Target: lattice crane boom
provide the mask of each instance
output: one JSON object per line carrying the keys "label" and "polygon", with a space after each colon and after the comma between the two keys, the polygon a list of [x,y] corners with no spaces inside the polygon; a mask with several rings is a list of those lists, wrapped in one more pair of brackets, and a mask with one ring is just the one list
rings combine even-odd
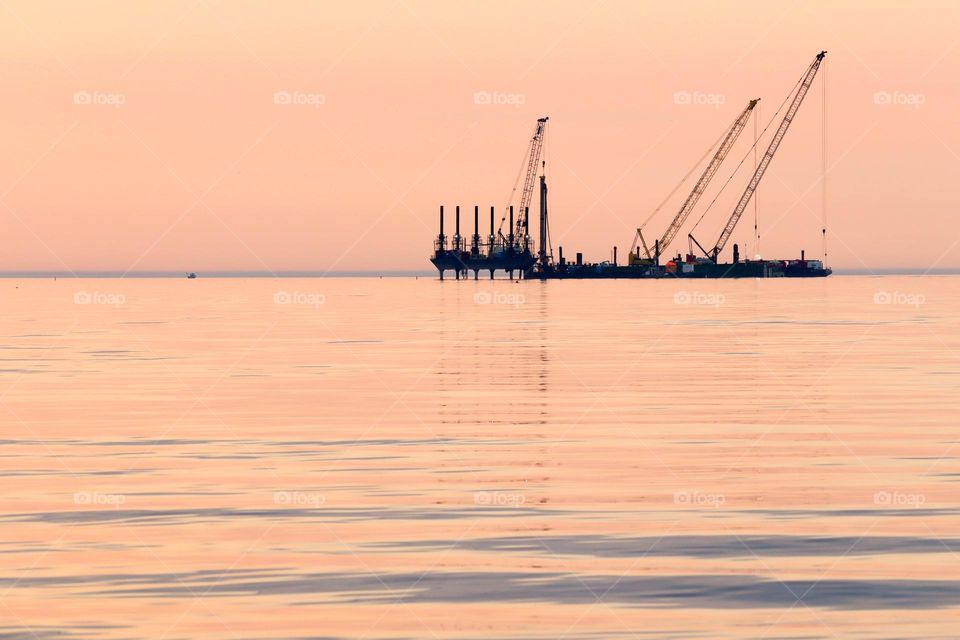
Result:
{"label": "lattice crane boom", "polygon": [[708,256],[715,262],[725,246],[758,186],[763,176],[785,135],[808,91],[827,52],[823,51],[818,54],[805,73],[794,97],[768,147],[762,158],[715,245]]}
{"label": "lattice crane boom", "polygon": [[521,194],[520,207],[515,225],[514,242],[518,245],[523,246],[527,235],[528,225],[528,212],[531,202],[539,168],[545,130],[548,117],[542,117],[537,120],[535,132],[529,144],[524,182]]}
{"label": "lattice crane boom", "polygon": [[[713,157],[707,165],[699,179],[659,241],[659,249],[661,254],[665,252],[669,244],[675,239],[676,235],[691,213],[732,148],[746,125],[753,110],[760,99],[752,99],[732,124]],[[649,248],[644,241],[644,249],[648,260],[652,258]]]}

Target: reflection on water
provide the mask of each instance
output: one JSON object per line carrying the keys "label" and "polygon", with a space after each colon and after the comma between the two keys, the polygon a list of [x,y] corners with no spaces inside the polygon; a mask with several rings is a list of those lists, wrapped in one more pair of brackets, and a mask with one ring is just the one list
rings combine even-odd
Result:
{"label": "reflection on water", "polygon": [[648,282],[510,282],[389,279],[6,280],[0,287],[0,478],[0,638],[449,638],[954,637],[960,604],[960,445],[955,418],[960,408],[960,278],[834,277],[822,281]]}

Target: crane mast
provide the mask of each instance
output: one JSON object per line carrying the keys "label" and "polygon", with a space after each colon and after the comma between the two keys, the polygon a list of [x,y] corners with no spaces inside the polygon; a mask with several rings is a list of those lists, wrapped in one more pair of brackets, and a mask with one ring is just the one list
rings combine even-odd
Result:
{"label": "crane mast", "polygon": [[[818,54],[805,73],[794,97],[775,134],[729,219],[713,249],[709,252],[704,252],[713,262],[717,262],[719,254],[723,249],[733,232],[786,133],[811,85],[826,54],[825,50]],[[690,234],[691,241],[697,242]]]}
{"label": "crane mast", "polygon": [[[659,241],[659,252],[663,253],[674,239],[682,226],[687,219],[732,148],[746,124],[759,99],[752,99],[731,126],[714,155],[671,223],[665,231]],[[643,238],[642,232],[639,228],[637,232],[645,250],[647,259],[653,259],[649,248]]]}
{"label": "crane mast", "polygon": [[529,207],[531,203],[539,166],[543,143],[543,138],[548,117],[538,118],[535,132],[530,142],[527,157],[527,162],[519,212],[514,233],[514,242],[521,249],[526,248],[528,233],[528,217]]}

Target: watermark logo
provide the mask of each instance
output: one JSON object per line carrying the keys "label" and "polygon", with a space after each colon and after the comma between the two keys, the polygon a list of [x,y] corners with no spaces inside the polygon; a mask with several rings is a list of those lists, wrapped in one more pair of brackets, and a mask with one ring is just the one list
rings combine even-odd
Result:
{"label": "watermark logo", "polygon": [[317,293],[307,293],[295,291],[291,292],[285,291],[279,291],[274,294],[273,300],[275,304],[282,305],[293,305],[312,306],[316,308],[325,303],[325,295]]}
{"label": "watermark logo", "polygon": [[722,507],[726,501],[724,494],[704,492],[696,490],[682,490],[674,493],[673,498],[674,504],[682,506],[701,507],[707,507],[716,509]]}
{"label": "watermark logo", "polygon": [[881,490],[873,494],[873,503],[878,506],[885,507],[904,507],[919,508],[926,503],[926,498],[924,494],[914,493],[907,493],[896,491],[887,491]]}
{"label": "watermark logo", "polygon": [[509,93],[497,91],[478,91],[473,94],[473,102],[477,105],[512,106],[517,109],[526,102],[525,94],[519,93]]}
{"label": "watermark logo", "polygon": [[105,305],[112,306],[116,308],[126,303],[126,299],[123,294],[113,293],[79,291],[74,294],[73,300],[75,304],[86,305]]}
{"label": "watermark logo", "polygon": [[917,308],[925,303],[926,299],[923,294],[915,293],[907,293],[895,291],[879,291],[874,294],[873,300],[874,304],[881,305],[912,306]]}
{"label": "watermark logo", "polygon": [[503,293],[495,292],[481,291],[474,294],[473,299],[475,304],[490,305],[505,305],[517,307],[525,303],[525,295],[518,293]]}
{"label": "watermark logo", "polygon": [[125,104],[126,100],[125,94],[108,92],[80,90],[74,93],[73,98],[74,104],[84,106],[109,106],[118,108]]}
{"label": "watermark logo", "polygon": [[82,506],[107,506],[118,510],[126,501],[126,497],[121,494],[102,493],[97,491],[90,492],[85,491],[72,494],[74,504]]}
{"label": "watermark logo", "polygon": [[481,491],[473,493],[474,503],[481,506],[514,507],[518,507],[522,505],[526,502],[526,498],[524,494],[507,492],[493,491]]}
{"label": "watermark logo", "polygon": [[683,90],[673,93],[673,101],[675,105],[691,106],[711,106],[717,109],[726,102],[726,98],[725,94],[719,93],[709,93],[697,91],[690,92],[690,91]]}
{"label": "watermark logo", "polygon": [[280,491],[273,494],[273,498],[274,504],[282,506],[313,508],[317,508],[326,503],[325,495],[313,492],[287,491]]}
{"label": "watermark logo", "polygon": [[326,103],[326,95],[319,93],[312,93],[296,91],[288,91],[282,90],[274,93],[273,98],[274,105],[310,106],[317,109],[322,105]]}
{"label": "watermark logo", "polygon": [[725,295],[721,293],[712,293],[679,291],[674,294],[673,298],[674,304],[685,305],[697,305],[719,307],[725,303]]}
{"label": "watermark logo", "polygon": [[873,101],[875,105],[886,106],[909,106],[918,109],[926,102],[926,96],[922,93],[910,93],[898,91],[878,91],[873,94]]}

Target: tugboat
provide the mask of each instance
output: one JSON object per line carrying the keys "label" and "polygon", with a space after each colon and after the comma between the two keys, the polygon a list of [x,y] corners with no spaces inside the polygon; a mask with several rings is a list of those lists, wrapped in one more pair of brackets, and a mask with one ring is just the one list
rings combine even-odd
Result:
{"label": "tugboat", "polygon": [[197,274],[193,272],[190,272],[186,274],[187,279],[195,279],[197,278]]}

